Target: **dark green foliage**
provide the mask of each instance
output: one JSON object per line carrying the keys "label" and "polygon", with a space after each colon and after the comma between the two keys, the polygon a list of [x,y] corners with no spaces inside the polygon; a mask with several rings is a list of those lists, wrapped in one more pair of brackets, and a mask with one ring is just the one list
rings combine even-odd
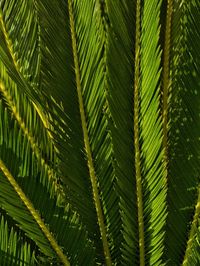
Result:
{"label": "dark green foliage", "polygon": [[0,0],[0,225],[0,265],[76,265],[80,266],[107,265],[139,265],[198,266],[200,262],[200,232],[199,228],[200,202],[199,178],[200,172],[200,2],[196,0],[187,1],[179,0],[59,0]]}

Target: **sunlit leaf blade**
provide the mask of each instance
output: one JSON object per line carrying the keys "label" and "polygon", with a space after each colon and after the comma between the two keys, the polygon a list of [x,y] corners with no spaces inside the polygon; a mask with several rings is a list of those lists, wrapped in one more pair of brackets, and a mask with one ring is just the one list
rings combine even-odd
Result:
{"label": "sunlit leaf blade", "polygon": [[[109,33],[108,68],[108,101],[111,112],[110,125],[114,147],[114,156],[116,159],[115,169],[119,188],[119,193],[122,198],[121,205],[125,243],[123,243],[123,256],[126,263],[130,263],[134,260],[137,264],[145,256],[147,263],[155,264],[161,259],[163,250],[162,245],[164,234],[160,234],[164,227],[166,214],[166,175],[163,163],[162,138],[162,125],[159,117],[160,113],[159,106],[159,84],[160,74],[161,52],[159,48],[159,19],[160,1],[146,1],[141,9],[141,26],[141,32],[135,33],[139,35],[138,44],[139,51],[135,49],[133,32],[126,22],[127,19],[131,20],[134,26],[137,22],[135,18],[136,7],[134,5],[114,3],[108,2],[108,13],[112,23],[112,27]],[[140,177],[135,174],[134,159],[134,149],[138,144],[134,143],[133,128],[129,126],[134,124],[134,131],[138,130],[139,147],[135,151],[140,153],[136,168],[140,168]],[[138,110],[139,120],[137,121],[133,114],[134,109],[133,104],[135,100],[139,101],[140,108]],[[137,78],[140,82],[133,84],[134,68],[141,68]],[[139,177],[142,190],[136,193]],[[137,100],[133,95],[134,89],[138,91],[139,98]],[[138,54],[138,63],[134,63],[133,54]],[[138,220],[144,219],[143,226],[138,225]],[[138,227],[143,237],[143,241],[138,234]],[[139,197],[138,202],[143,201],[142,205],[137,205],[137,197]],[[127,18],[128,11],[133,16]],[[139,241],[143,248],[139,251]],[[149,205],[153,207],[148,213]],[[150,215],[151,211],[156,214]]]}
{"label": "sunlit leaf blade", "polygon": [[125,261],[125,265],[131,261],[133,263],[137,263],[137,258],[135,256],[138,245],[137,240],[137,222],[136,195],[134,192],[135,187],[134,172],[134,154],[133,131],[133,122],[132,118],[133,106],[133,84],[134,54],[134,34],[135,30],[133,25],[135,25],[135,3],[127,1],[121,2],[107,1],[107,11],[110,24],[107,35],[108,40],[106,50],[107,48],[107,92],[106,96],[108,101],[109,112],[107,113],[108,121],[108,126],[111,132],[111,135],[113,147],[113,164],[115,172],[117,189],[121,197],[120,201],[121,215],[123,231],[123,241],[121,242],[122,254],[122,261]]}
{"label": "sunlit leaf blade", "polygon": [[145,259],[146,264],[153,265],[160,265],[163,263],[162,258],[164,249],[163,245],[164,239],[164,230],[167,213],[166,196],[166,186],[167,182],[166,167],[163,162],[164,160],[162,126],[162,121],[160,118],[160,85],[161,69],[160,65],[161,61],[161,51],[159,45],[159,21],[161,1],[153,0],[144,2],[141,35],[141,92],[140,119],[139,119],[141,135],[140,142],[141,140],[141,172],[142,176],[144,209],[143,213],[144,217],[144,231],[145,250],[146,254]]}
{"label": "sunlit leaf blade", "polygon": [[5,217],[7,217],[1,212],[1,216],[0,214],[1,219],[0,228],[0,262],[2,266],[16,265],[25,266],[31,265],[35,265],[36,260],[35,259],[35,252],[31,250],[33,248],[20,233],[15,230],[17,229],[12,227],[10,228],[9,229],[9,225]]}

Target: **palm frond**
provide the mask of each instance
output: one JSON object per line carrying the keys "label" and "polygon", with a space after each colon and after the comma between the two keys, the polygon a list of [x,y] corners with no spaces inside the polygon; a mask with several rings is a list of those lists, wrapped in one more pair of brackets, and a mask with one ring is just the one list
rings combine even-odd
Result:
{"label": "palm frond", "polygon": [[[176,20],[172,21],[172,43],[173,49],[171,53],[171,70],[170,77],[172,81],[170,93],[169,114],[169,169],[169,187],[168,208],[169,212],[167,226],[166,251],[166,257],[172,262],[178,264],[182,262],[187,240],[190,234],[190,222],[193,216],[197,218],[194,214],[194,209],[198,197],[199,169],[199,100],[198,92],[199,84],[197,77],[199,66],[199,58],[196,45],[192,43],[191,34],[197,33],[196,37],[199,39],[199,34],[197,28],[199,19],[198,4],[195,0],[189,3],[177,1],[174,10],[180,15],[180,20]],[[196,10],[192,14],[191,10]]]}
{"label": "palm frond", "polygon": [[[57,190],[57,186],[54,175],[56,175],[55,166],[57,160],[56,158],[56,154],[53,148],[53,144],[49,135],[48,128],[44,127],[44,123],[41,118],[38,114],[37,110],[33,104],[28,99],[23,93],[19,93],[18,87],[12,81],[6,73],[3,65],[1,65],[1,74],[0,91],[4,100],[6,103],[15,121],[17,122],[18,126],[27,140],[33,153],[33,157],[37,158],[38,162],[38,167],[42,169],[43,173],[43,183],[54,182],[54,190]],[[25,164],[23,170],[25,171],[31,167]],[[19,142],[18,147],[17,149],[18,153],[22,153],[19,149]],[[21,175],[28,175],[28,173],[24,173]],[[20,103],[24,103],[23,105]]]}
{"label": "palm frond", "polygon": [[[75,214],[67,212],[63,212],[63,208],[56,212],[54,199],[57,205],[63,205],[63,198],[56,186],[56,182],[51,182],[48,177],[49,173],[44,163],[37,162],[42,153],[38,155],[34,153],[37,142],[34,137],[29,135],[29,131],[34,124],[27,124],[27,118],[29,123],[31,122],[32,113],[28,111],[30,107],[27,102],[26,122],[21,127],[21,114],[25,115],[21,110],[19,101],[14,104],[10,94],[8,98],[9,89],[5,91],[7,97],[3,96],[7,101],[8,106],[12,111],[11,115],[5,107],[5,103],[1,101],[1,121],[4,121],[1,125],[1,154],[2,170],[4,174],[1,179],[3,189],[1,197],[1,207],[7,211],[10,216],[14,216],[16,221],[29,237],[34,239],[43,253],[52,259],[56,256],[48,245],[52,242],[43,241],[44,239],[42,228],[38,228],[37,221],[45,229],[46,227],[38,216],[33,206],[37,205],[37,210],[45,210],[42,216],[45,220],[47,224],[51,224],[52,228],[60,228],[60,231],[56,232],[64,246],[71,254],[71,249],[76,243],[83,251],[85,229],[80,230],[80,224],[77,219]],[[87,266],[87,258],[91,258],[88,252],[85,258],[79,251],[80,256],[78,259],[76,255],[70,260],[85,261]],[[46,187],[47,191],[43,189],[38,193],[44,196],[38,200],[38,196],[33,192],[40,187]],[[41,149],[45,147],[45,134],[40,133]],[[4,160],[8,166],[9,160],[14,162],[10,173],[5,165]],[[73,224],[78,224],[77,229],[79,233],[74,236]],[[63,226],[69,222],[71,224],[70,229],[64,229]],[[68,236],[74,244],[68,246],[69,241]],[[49,160],[53,163],[53,159],[50,152]],[[57,175],[52,177],[53,181],[56,181]],[[47,228],[46,234],[52,237]],[[34,201],[34,205],[30,202],[30,198]],[[14,99],[20,101],[20,96]],[[44,135],[44,144],[42,140],[42,135]],[[63,258],[63,262],[67,265],[67,262]],[[48,147],[45,154],[48,156]],[[43,239],[42,241],[38,243],[38,239]],[[22,98],[24,103],[26,103],[25,98]],[[35,182],[38,175],[39,181]],[[6,181],[5,177],[11,177]],[[18,183],[20,179],[22,183],[19,185]],[[13,210],[13,206],[16,206],[16,210]],[[17,89],[10,84],[11,88]],[[41,132],[42,126],[38,130]],[[52,198],[51,205],[49,199]],[[93,248],[89,248],[93,253]],[[54,214],[55,218],[51,219]],[[81,245],[79,242],[82,238]],[[68,219],[64,218],[68,215]],[[28,130],[25,126],[28,125]],[[46,202],[45,199],[45,192],[46,194]],[[37,118],[35,117],[36,121],[38,122]],[[53,243],[56,241],[52,239]],[[63,255],[61,253],[61,260]],[[34,109],[31,111],[34,113]],[[45,251],[45,245],[47,249]],[[23,129],[25,128],[27,132]],[[60,217],[59,219],[55,217]],[[27,224],[28,226],[23,226]]]}
{"label": "palm frond", "polygon": [[120,213],[122,221],[123,236],[123,240],[121,241],[122,257],[119,261],[126,261],[123,263],[137,263],[138,259],[136,255],[138,246],[137,235],[137,219],[136,196],[133,192],[135,187],[134,172],[134,164],[133,119],[133,85],[134,57],[133,53],[134,49],[134,39],[135,27],[130,25],[135,25],[136,8],[134,2],[107,1],[107,15],[111,26],[107,28],[107,44],[106,48],[107,58],[107,85],[106,96],[108,103],[107,111],[108,127],[110,128],[113,150],[113,164],[116,181],[116,188],[120,196]]}
{"label": "palm frond", "polygon": [[197,266],[200,260],[199,240],[200,191],[199,187],[200,159],[200,120],[199,74],[200,70],[200,5],[198,0],[185,1],[181,0],[114,0],[51,0],[30,1],[0,0],[0,195],[0,264],[5,265],[135,265],[180,265]]}
{"label": "palm frond", "polygon": [[[116,159],[116,171],[119,187],[119,193],[121,197],[121,208],[122,212],[125,241],[123,244],[123,255],[126,259],[126,263],[130,263],[134,260],[136,264],[144,265],[146,263],[161,263],[161,259],[163,251],[162,246],[164,235],[159,233],[163,230],[165,224],[166,210],[166,175],[163,163],[162,138],[162,122],[159,117],[160,116],[159,105],[160,100],[159,95],[159,90],[161,54],[159,46],[159,19],[160,1],[147,1],[143,4],[137,0],[137,5],[123,6],[118,3],[109,5],[108,10],[114,31],[110,33],[110,44],[109,59],[112,65],[108,68],[109,74],[109,89],[108,100],[111,112],[111,119],[114,125],[111,124],[112,137]],[[122,27],[126,25],[128,7],[133,15],[130,18],[136,29],[135,34],[136,38],[134,43],[133,32],[130,26]],[[122,16],[123,12],[119,13],[122,7],[126,16]],[[129,145],[129,147],[122,146],[120,143]],[[120,32],[117,26],[120,20]],[[134,51],[135,57],[135,62],[133,59],[133,52],[130,51]],[[127,53],[123,54],[126,50],[127,46]],[[122,52],[120,55],[120,46]],[[122,151],[126,150],[126,154]]]}
{"label": "palm frond", "polygon": [[[71,203],[79,213],[82,220],[87,227],[91,238],[95,241],[102,235],[102,243],[96,241],[97,251],[101,262],[103,258],[102,251],[102,244],[103,242],[105,256],[108,264],[110,264],[110,255],[115,260],[120,254],[119,248],[113,248],[113,242],[119,241],[120,230],[113,224],[119,224],[119,217],[116,193],[113,189],[113,179],[111,157],[111,145],[107,129],[107,123],[103,109],[105,105],[104,74],[104,65],[101,57],[104,42],[98,34],[104,34],[102,30],[101,11],[99,3],[91,2],[87,1],[81,4],[78,2],[68,2],[68,7],[63,3],[53,9],[57,11],[60,19],[56,27],[66,28],[66,20],[69,24],[67,26],[69,31],[63,36],[62,34],[64,48],[55,54],[55,47],[51,44],[56,41],[48,42],[48,50],[52,52],[47,54],[46,48],[44,51],[45,55],[43,64],[52,59],[51,55],[56,54],[53,58],[59,64],[63,64],[62,71],[58,71],[56,67],[52,66],[50,75],[43,69],[44,80],[43,87],[44,94],[46,91],[53,83],[58,93],[53,92],[54,98],[57,103],[54,106],[55,110],[51,113],[52,119],[56,118],[53,122],[55,137],[61,160],[63,163],[61,167],[67,190],[67,194]],[[41,31],[41,39],[54,38],[59,37],[56,29],[41,17],[42,22],[48,28],[48,32]],[[39,14],[45,12],[47,17],[51,16],[50,9],[44,1],[43,5],[38,5]],[[69,76],[72,64],[76,71]],[[93,16],[95,20],[97,27],[92,23]],[[54,116],[59,113],[60,121]],[[73,157],[74,149],[76,150],[76,158]],[[63,12],[67,7],[69,13]],[[82,53],[87,48],[88,53]],[[87,18],[84,16],[87,11]],[[63,58],[67,59],[63,63]],[[75,78],[76,84],[73,83]],[[66,155],[68,159],[66,163]],[[80,200],[84,197],[84,201]],[[67,47],[65,43],[69,44]]]}
{"label": "palm frond", "polygon": [[[95,113],[95,109],[93,112],[92,104],[99,105],[97,101],[98,97],[101,102],[103,100],[95,95],[94,84],[93,85],[93,93],[88,89],[85,96],[86,107],[88,101],[88,106],[92,109],[91,112],[85,108],[84,103],[84,89],[81,84],[81,73],[84,78],[84,70],[89,62],[89,60],[93,59],[93,56],[86,54],[83,67],[81,69],[81,56],[82,55],[78,56],[78,46],[90,45],[83,37],[84,35],[84,28],[80,28],[75,26],[75,18],[74,14],[76,10],[80,12],[75,2],[74,6],[72,2],[73,1],[69,0],[68,3],[71,33],[73,54],[75,71],[78,100],[81,122],[82,129],[87,161],[94,202],[97,216],[97,219],[101,236],[104,252],[106,265],[112,265],[111,257],[108,242],[106,229],[104,221],[102,205],[99,192],[98,183],[92,152],[92,141],[89,137],[89,128],[92,127],[90,131],[94,131],[95,125],[95,120],[99,119],[97,115],[102,113]],[[97,142],[97,137],[100,137],[96,134],[93,134],[90,136],[95,137],[94,141]],[[87,123],[86,116],[86,111],[88,114],[88,119],[90,114],[91,115],[90,119]],[[102,131],[105,131],[104,127],[100,127]],[[101,130],[99,136],[102,137]],[[82,19],[81,15],[77,18]],[[89,25],[91,25],[91,21],[89,21]],[[80,38],[78,34],[80,30]],[[91,48],[87,50],[91,52]],[[92,36],[90,36],[91,40],[93,39]],[[90,101],[89,95],[92,99]],[[94,55],[97,56],[96,52]],[[100,148],[98,145],[98,149]]]}

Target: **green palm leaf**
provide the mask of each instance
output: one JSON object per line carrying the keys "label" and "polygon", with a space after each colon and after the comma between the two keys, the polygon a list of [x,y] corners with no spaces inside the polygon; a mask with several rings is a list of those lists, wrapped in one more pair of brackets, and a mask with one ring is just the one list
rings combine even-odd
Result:
{"label": "green palm leaf", "polygon": [[[135,148],[135,159],[132,155],[132,164],[129,163],[130,158],[126,161],[127,165],[124,164],[125,160],[122,156],[123,152],[116,157],[118,165],[116,169],[120,190],[119,192],[122,199],[121,203],[125,239],[124,254],[126,258],[126,263],[130,264],[133,260],[141,265],[148,264],[158,263],[162,254],[162,247],[159,252],[160,243],[163,241],[163,235],[159,233],[163,228],[166,215],[165,194],[166,175],[164,172],[162,145],[161,122],[159,119],[159,83],[160,71],[159,67],[160,63],[161,55],[158,42],[159,40],[159,15],[160,1],[146,1],[144,6],[138,1],[135,8],[136,26],[135,55],[135,62],[134,66],[135,70],[132,74],[134,81],[131,81],[131,73],[126,71],[127,60],[123,60],[124,54],[124,49],[117,62],[111,56],[119,51],[116,46],[111,48],[109,61],[111,60],[112,64],[119,65],[124,69],[123,73],[120,68],[116,69],[112,65],[110,79],[110,93],[109,98],[111,113],[115,127],[119,128],[119,132],[125,135],[121,137],[126,139],[123,144],[130,143],[129,150],[131,155],[131,146]],[[135,125],[128,130],[124,126],[124,117],[117,114],[114,108],[121,108],[123,112],[124,107],[131,106],[127,112],[132,115],[132,121],[126,126]],[[130,26],[129,38],[123,30],[120,31],[121,36],[116,35],[117,40],[123,40],[125,46],[132,34]],[[118,7],[110,4],[110,13],[116,13],[116,17],[112,20],[113,25],[117,24],[119,19],[117,19],[118,14],[117,9]],[[132,40],[132,47],[127,52],[127,58],[131,67],[133,60],[130,51],[134,49],[134,40]],[[119,142],[113,127],[113,135],[114,149],[118,150]],[[120,75],[129,75],[129,84],[121,84]],[[125,187],[129,187],[130,198],[128,197],[124,190]],[[139,236],[138,243],[132,248],[133,242]],[[121,17],[121,24],[126,23],[125,18]],[[130,96],[134,101],[134,109],[130,101]],[[122,104],[119,100],[124,99],[127,103]],[[137,249],[140,249],[140,256],[137,256]],[[158,212],[158,201],[161,209]],[[134,134],[130,134],[131,130],[134,130]],[[131,210],[134,210],[133,214],[130,216]],[[129,93],[125,92],[129,87]],[[119,43],[119,47],[124,44]],[[126,147],[121,147],[124,151]],[[125,89],[121,89],[123,85]]]}
{"label": "green palm leaf", "polygon": [[199,127],[200,99],[199,95],[200,43],[199,23],[200,19],[200,1],[165,0],[122,1],[100,0],[63,0],[59,1],[33,0],[27,1],[1,0],[0,5],[0,216],[0,265],[149,265],[198,265],[200,260],[199,243],[199,172],[199,143],[200,135]]}
{"label": "green palm leaf", "polygon": [[[24,131],[18,133],[16,122],[14,123],[12,131],[8,130],[11,126],[11,122],[7,111],[1,108],[2,120],[6,121],[7,125],[3,124],[1,128],[1,135],[2,139],[1,150],[1,170],[4,175],[1,176],[1,185],[3,194],[1,194],[1,206],[15,221],[29,237],[35,241],[41,251],[47,256],[54,258],[57,249],[55,239],[52,237],[48,227],[44,224],[43,220],[49,225],[51,224],[52,228],[60,228],[60,234],[56,232],[56,238],[59,237],[63,247],[65,246],[70,254],[71,245],[67,245],[71,242],[79,244],[80,249],[83,249],[84,240],[80,246],[79,240],[84,236],[84,230],[77,234],[75,239],[73,235],[77,223],[77,230],[79,231],[80,225],[75,214],[69,212],[69,206],[55,209],[56,204],[58,206],[62,204],[63,198],[59,199],[60,193],[57,193],[57,201],[56,198],[56,194],[57,190],[54,188],[54,184],[47,181],[45,182],[41,177],[46,174],[41,167],[37,170],[37,165],[33,157],[31,162],[27,161],[31,153],[28,140],[22,135]],[[6,165],[9,161],[13,161],[11,172],[7,169]],[[24,173],[26,167],[28,167],[29,171],[26,176],[22,177],[21,178],[20,173]],[[66,231],[63,226],[69,222],[71,224]],[[64,257],[61,253],[57,255],[61,260],[65,261]],[[51,247],[50,249],[49,243],[54,244],[54,253]],[[35,192],[37,187],[38,194],[43,196],[39,198]],[[43,219],[38,214],[39,209]],[[20,165],[23,158],[24,165]],[[12,152],[11,147],[16,148]],[[86,257],[91,257],[88,253]],[[70,241],[67,237],[71,236]],[[81,260],[84,260],[83,255]],[[45,241],[45,235],[47,239]]]}
{"label": "green palm leaf", "polygon": [[[117,202],[117,198],[112,187],[113,176],[112,172],[110,140],[107,130],[107,122],[103,110],[105,104],[104,79],[104,68],[103,61],[100,56],[102,47],[98,44],[98,40],[94,26],[92,26],[92,16],[94,16],[98,24],[100,34],[101,28],[100,6],[93,3],[85,3],[79,7],[69,2],[68,7],[62,4],[63,8],[55,7],[54,11],[58,12],[60,20],[58,25],[62,28],[66,27],[65,20],[69,23],[68,27],[72,40],[69,44],[70,36],[64,35],[63,49],[56,53],[53,59],[59,64],[63,64],[62,70],[58,71],[57,67],[52,65],[50,77],[44,68],[43,71],[44,81],[43,86],[44,94],[51,84],[53,91],[54,98],[57,103],[61,101],[65,103],[61,109],[56,103],[53,108],[59,113],[60,121],[55,117],[55,112],[51,113],[55,130],[55,138],[58,144],[59,155],[64,163],[61,167],[66,185],[67,193],[70,202],[79,213],[81,218],[88,228],[91,239],[98,242],[96,244],[100,260],[102,260],[102,244],[97,240],[102,236],[103,240],[104,252],[110,261],[110,253],[116,252],[115,257],[119,256],[120,252],[113,250],[113,242],[118,241],[119,229],[113,224],[119,224],[118,206],[114,207],[113,202]],[[45,50],[46,55],[41,65],[45,65],[48,60],[52,60],[51,54],[55,52],[53,44],[57,35],[57,30],[50,25],[48,21],[41,19],[43,24],[49,29],[49,33],[41,31],[41,36],[46,36],[46,38],[53,38],[51,42],[47,43],[49,53]],[[49,8],[44,1],[43,5],[38,5],[39,14],[44,12],[51,16]],[[83,21],[91,28],[89,33],[85,34],[86,27],[79,27]],[[73,64],[75,69],[74,77],[76,85],[69,75]],[[91,53],[82,54],[80,48],[86,46]],[[88,15],[86,20],[83,10],[88,10]],[[69,42],[68,51],[65,47],[65,42]],[[67,17],[68,13],[62,11],[68,8],[69,20]],[[63,93],[64,87],[68,88],[67,93]],[[76,151],[76,158],[73,157],[74,148]],[[110,229],[109,233],[106,232],[106,225]],[[110,251],[108,247],[108,242],[110,242]],[[89,67],[90,73],[85,70]],[[95,111],[97,106],[99,111]],[[67,131],[67,141],[65,136]],[[79,200],[84,197],[84,201]],[[75,118],[72,122],[71,117]],[[69,158],[65,161],[66,156]],[[66,61],[62,60],[66,57]],[[101,125],[101,131],[99,125]],[[108,240],[106,234],[108,234]]]}

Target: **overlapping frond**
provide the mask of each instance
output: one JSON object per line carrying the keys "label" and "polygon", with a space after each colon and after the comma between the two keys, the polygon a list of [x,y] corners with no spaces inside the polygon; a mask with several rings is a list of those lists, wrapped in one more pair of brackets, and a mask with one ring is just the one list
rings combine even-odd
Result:
{"label": "overlapping frond", "polygon": [[[146,1],[143,8],[143,16],[141,34],[141,64],[140,68],[141,74],[141,101],[140,105],[141,115],[139,119],[141,134],[141,173],[144,179],[142,182],[143,184],[144,210],[144,226],[146,242],[146,264],[148,260],[148,254],[150,254],[148,263],[151,265],[161,264],[162,260],[164,233],[164,229],[166,217],[166,188],[167,180],[165,164],[163,164],[163,145],[162,125],[160,115],[160,82],[161,69],[160,65],[161,61],[161,51],[159,45],[159,40],[160,28],[159,21],[161,1]],[[145,211],[151,209],[151,214]]]}
{"label": "overlapping frond", "polygon": [[[105,79],[104,70],[105,66],[104,61],[105,59],[101,57],[104,49],[103,44],[103,29],[100,3],[86,1],[82,3],[78,1],[61,2],[59,7],[57,5],[50,7],[44,0],[43,4],[37,3],[38,13],[41,18],[41,24],[48,29],[46,31],[41,30],[41,38],[46,45],[42,46],[42,50],[45,56],[41,61],[42,65],[42,74],[43,78],[42,87],[44,94],[48,95],[48,90],[50,89],[55,102],[54,106],[55,110],[51,112],[52,124],[54,127],[54,134],[61,161],[61,171],[66,188],[66,192],[69,200],[74,207],[79,213],[82,220],[88,229],[90,237],[96,241],[97,252],[101,261],[102,259],[102,244],[98,240],[102,235],[104,246],[104,251],[109,262],[110,258],[109,252],[113,253],[113,244],[119,236],[119,231],[114,224],[119,225],[119,219],[117,199],[112,184],[113,180],[111,156],[111,145],[108,134],[106,117],[104,112],[105,102],[105,91],[104,87]],[[44,19],[51,16],[51,10],[57,12],[59,19],[57,22],[57,26],[53,27],[48,20]],[[63,41],[60,45],[60,50],[56,52],[54,44],[58,38]],[[52,61],[55,63],[51,65],[51,70],[46,71],[45,64]],[[66,34],[59,36],[59,28],[66,29]],[[117,257],[120,253],[118,248],[118,252],[113,256]],[[52,41],[46,43],[50,38]],[[62,66],[60,70],[57,65]],[[42,16],[45,12],[46,16]]]}
{"label": "overlapping frond", "polygon": [[[61,1],[60,5],[55,4],[51,6],[45,1],[42,3],[38,2],[37,6],[41,27],[41,39],[43,44],[41,48],[42,52],[41,69],[42,81],[40,85],[43,92],[47,96],[50,94],[53,100],[49,99],[51,103],[49,108],[52,124],[55,129],[53,133],[61,161],[60,170],[66,184],[70,189],[67,193],[73,204],[80,204],[80,210],[88,214],[88,222],[92,223],[89,213],[91,213],[92,205],[86,191],[89,189],[90,185],[87,179],[88,172],[85,157],[80,121],[75,83],[75,75],[73,71],[73,58],[72,54],[69,21],[67,10],[67,4]],[[52,25],[51,20],[55,18],[56,13],[57,23]],[[60,47],[58,51],[55,48],[58,40]],[[77,196],[86,198],[84,203]],[[46,65],[52,66],[48,69]],[[59,30],[63,28],[63,32]]]}
{"label": "overlapping frond", "polygon": [[[12,43],[11,48],[9,49],[7,40],[15,40],[9,32],[3,32],[1,40],[4,42],[1,47],[5,54],[5,58],[1,58],[1,96],[3,100],[1,104],[1,156],[3,168],[9,166],[8,162],[17,159],[15,165],[13,162],[13,171],[7,168],[14,181],[20,177],[20,187],[28,201],[34,201],[33,208],[37,205],[36,209],[40,212],[46,211],[41,215],[47,225],[52,224],[52,228],[61,228],[56,233],[56,238],[59,237],[66,252],[70,257],[70,262],[75,263],[89,265],[93,261],[92,257],[93,251],[92,247],[85,242],[85,230],[78,221],[76,214],[68,212],[69,207],[66,202],[63,202],[63,196],[61,193],[58,177],[56,167],[59,161],[52,146],[51,136],[46,119],[41,111],[41,106],[30,101],[36,98],[33,97],[29,100],[23,92],[28,92],[28,97],[30,95],[26,88],[34,90],[37,85],[38,75],[33,71],[37,72],[37,64],[28,65],[26,70],[23,68],[24,64],[23,60],[34,60],[34,54],[30,59],[25,55],[15,55],[15,50],[18,44]],[[46,242],[46,251],[42,243],[44,239],[42,230],[37,228],[37,218],[33,221],[29,212],[20,200],[17,191],[12,190],[10,183],[5,179],[4,185],[5,185],[4,195],[1,195],[2,202],[1,207],[7,211],[12,216],[18,215],[15,220],[30,238],[33,238],[38,245],[40,250],[52,260],[55,255],[49,248],[50,243]],[[26,34],[30,33],[31,29],[27,28],[25,33],[18,35],[23,39],[20,45],[26,45]],[[23,22],[23,11],[20,17],[21,9],[17,10],[13,1],[12,12],[19,12],[19,22]],[[34,194],[34,187],[38,189],[41,187],[40,193],[44,196],[38,200],[37,194]],[[77,249],[77,245],[81,248],[78,257],[72,250]],[[31,48],[23,50],[28,53],[34,50],[35,46],[30,44]],[[24,73],[28,72],[35,77],[31,80]],[[11,208],[17,204],[18,210],[13,213]],[[67,263],[65,260],[65,255],[58,256],[58,260],[63,257],[63,263]],[[62,209],[55,210],[56,205],[63,205]],[[16,78],[9,74],[13,70],[16,74]],[[4,205],[5,197],[9,204]],[[2,159],[7,153],[8,155],[5,160]],[[23,217],[30,220],[24,222]],[[12,191],[13,197],[8,198]],[[46,194],[46,202],[44,205],[45,192]],[[35,225],[35,235],[32,231]],[[62,250],[58,245],[56,250]],[[85,253],[85,248],[91,251]],[[37,239],[43,239],[41,243]],[[16,34],[18,27],[13,34]],[[3,14],[8,14],[5,10]],[[30,193],[33,193],[31,199]],[[50,205],[49,198],[52,201]],[[74,234],[75,230],[78,233]],[[49,234],[51,239],[51,232]],[[67,207],[66,211],[63,210]],[[86,256],[81,253],[87,254]]]}
{"label": "overlapping frond", "polygon": [[128,2],[121,4],[117,2],[108,1],[108,13],[111,23],[111,29],[109,33],[108,68],[109,75],[108,80],[108,100],[111,113],[110,124],[114,149],[114,156],[116,160],[115,167],[115,171],[121,199],[121,213],[123,221],[124,234],[123,253],[123,258],[125,265],[134,262],[141,265],[161,263],[161,259],[163,251],[162,245],[164,237],[162,233],[164,227],[166,215],[166,206],[165,202],[166,196],[166,176],[163,162],[162,139],[162,123],[160,117],[159,105],[160,97],[159,92],[161,51],[159,47],[159,19],[160,1],[145,1],[144,4],[137,0],[137,6]]}
{"label": "overlapping frond", "polygon": [[[52,249],[49,244],[53,241],[52,244],[56,241],[51,235],[49,228],[54,231],[57,227],[58,231],[54,233],[59,240],[62,247],[66,249],[67,254],[75,254],[70,257],[72,262],[79,261],[87,261],[87,257],[91,259],[91,256],[88,252],[85,258],[81,253],[86,248],[88,244],[84,244],[86,240],[85,237],[85,231],[81,226],[77,218],[76,214],[70,212],[69,209],[64,206],[61,208],[55,207],[63,204],[63,199],[59,200],[59,194],[56,193],[57,191],[48,188],[48,184],[44,183],[40,175],[45,173],[37,169],[37,160],[34,161],[34,157],[31,158],[31,154],[30,145],[27,139],[23,135],[23,131],[18,130],[18,124],[16,120],[12,121],[11,117],[1,101],[1,121],[3,122],[1,125],[1,147],[0,152],[1,156],[1,170],[4,175],[1,175],[1,187],[2,187],[0,200],[1,202],[1,206],[15,221],[19,226],[27,235],[27,236],[35,241],[42,253],[52,259],[56,257],[55,252],[52,253]],[[78,245],[81,251],[79,259],[77,256],[71,249],[74,245]],[[27,166],[26,176],[21,175],[25,170]],[[38,213],[42,214],[42,218],[39,217]],[[91,254],[93,253],[92,248],[90,246]],[[8,163],[12,161],[12,166]],[[58,246],[53,246],[57,250]],[[38,194],[34,193],[37,189]],[[7,165],[11,168],[8,170]],[[45,234],[47,238],[45,241]],[[59,254],[58,259],[59,261],[60,255]]]}
{"label": "overlapping frond", "polygon": [[134,1],[104,0],[33,0],[28,1],[2,0],[0,4],[0,182],[0,264],[15,265],[95,265],[186,265],[197,266],[200,260],[199,243],[199,225],[200,205],[199,201],[200,145],[200,99],[199,95],[200,49],[200,5],[198,0],[185,1],[181,0],[138,0]]}
{"label": "overlapping frond", "polygon": [[200,102],[199,93],[199,84],[198,75],[200,62],[198,52],[199,42],[194,42],[194,34],[199,41],[199,14],[198,1],[185,2],[181,1],[176,1],[174,9],[178,16],[181,20],[176,20],[176,14],[174,13],[174,20],[172,20],[171,67],[170,77],[172,82],[170,91],[169,116],[169,122],[170,126],[169,133],[169,190],[168,206],[169,212],[167,225],[166,256],[169,260],[169,265],[172,263],[178,264],[182,262],[190,232],[191,223],[194,216],[195,207],[198,196],[198,188],[200,168],[199,167],[199,126],[200,122],[199,117],[199,106]]}

